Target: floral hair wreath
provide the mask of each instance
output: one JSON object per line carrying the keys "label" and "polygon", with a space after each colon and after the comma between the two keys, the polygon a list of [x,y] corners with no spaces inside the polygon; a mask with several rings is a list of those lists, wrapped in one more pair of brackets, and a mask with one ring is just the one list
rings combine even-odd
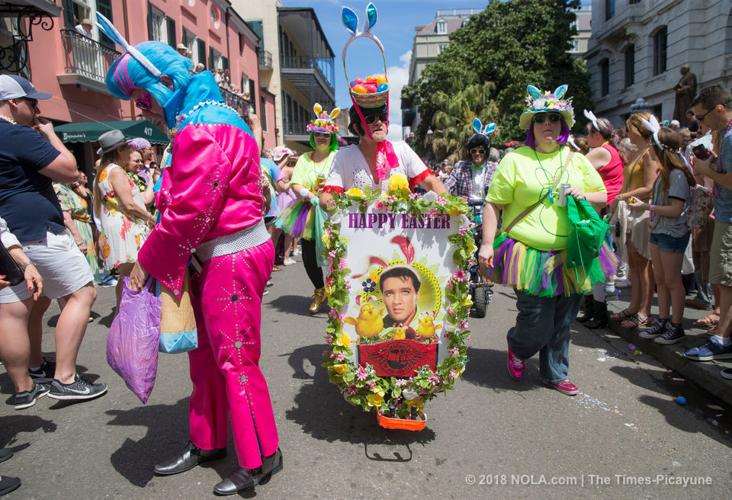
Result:
{"label": "floral hair wreath", "polygon": [[317,102],[313,107],[313,111],[316,117],[316,118],[309,123],[306,129],[308,133],[320,133],[337,134],[338,130],[338,127],[334,120],[340,115],[341,110],[337,107],[328,113],[329,112],[323,110],[322,106]]}
{"label": "floral hair wreath", "polygon": [[572,98],[564,98],[568,89],[568,85],[564,84],[558,87],[552,92],[543,92],[533,85],[527,85],[527,92],[528,94],[525,100],[525,108],[520,118],[520,126],[524,129],[528,129],[534,115],[542,113],[556,112],[562,115],[567,124],[571,128],[574,124],[574,112],[572,102]]}

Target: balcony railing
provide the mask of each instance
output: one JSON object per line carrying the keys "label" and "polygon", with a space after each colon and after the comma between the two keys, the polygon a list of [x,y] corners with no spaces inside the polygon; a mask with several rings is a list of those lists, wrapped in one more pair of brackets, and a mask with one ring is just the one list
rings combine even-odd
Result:
{"label": "balcony railing", "polygon": [[318,58],[295,56],[281,56],[281,67],[284,69],[314,69],[327,83],[332,90],[335,85],[335,67],[333,58]]}
{"label": "balcony railing", "polygon": [[107,71],[110,65],[120,53],[104,46],[98,42],[73,30],[63,29],[61,33],[65,54],[65,74],[70,75],[77,75],[103,85]]}
{"label": "balcony railing", "polygon": [[260,48],[258,51],[258,61],[260,69],[272,70],[273,66],[273,60],[271,52],[265,50]]}
{"label": "balcony railing", "polygon": [[239,114],[243,116],[247,114],[251,104],[250,102],[246,100],[240,95],[222,86],[219,86],[219,89],[226,104],[236,110]]}

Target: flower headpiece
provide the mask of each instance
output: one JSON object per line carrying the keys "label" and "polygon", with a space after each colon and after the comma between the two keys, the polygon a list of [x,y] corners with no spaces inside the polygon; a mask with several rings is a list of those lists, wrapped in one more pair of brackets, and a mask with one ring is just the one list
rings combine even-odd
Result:
{"label": "flower headpiece", "polygon": [[527,88],[528,95],[525,102],[526,107],[520,117],[520,126],[524,129],[528,129],[534,114],[554,112],[561,114],[567,124],[571,128],[574,124],[574,115],[572,103],[572,98],[564,98],[569,86],[565,84],[558,87],[552,92],[543,92],[533,85],[529,85]]}
{"label": "flower headpiece", "polygon": [[335,108],[329,113],[323,110],[322,106],[318,102],[312,107],[316,118],[309,123],[306,129],[308,133],[322,133],[337,134],[338,130],[337,123],[336,125],[335,120],[340,114],[341,110],[337,107]]}

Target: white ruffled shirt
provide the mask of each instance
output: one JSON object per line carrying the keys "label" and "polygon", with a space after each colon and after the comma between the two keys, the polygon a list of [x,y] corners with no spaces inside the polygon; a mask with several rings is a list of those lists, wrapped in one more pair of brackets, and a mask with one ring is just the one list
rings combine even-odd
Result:
{"label": "white ruffled shirt", "polygon": [[[366,160],[357,145],[351,145],[339,150],[336,154],[325,186],[339,187],[345,189],[371,187],[385,189],[388,181],[388,177],[378,183],[373,178]],[[389,172],[389,176],[398,173],[404,174],[410,181],[430,170],[405,141],[392,141],[394,151],[400,164]]]}

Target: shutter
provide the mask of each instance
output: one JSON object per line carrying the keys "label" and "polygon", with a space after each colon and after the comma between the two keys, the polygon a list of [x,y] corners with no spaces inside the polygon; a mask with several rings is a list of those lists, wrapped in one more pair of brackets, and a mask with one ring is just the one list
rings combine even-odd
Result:
{"label": "shutter", "polygon": [[229,63],[228,58],[224,57],[222,57],[222,65],[224,70],[229,69]]}
{"label": "shutter", "polygon": [[62,4],[63,10],[64,27],[67,29],[74,29],[76,22],[74,18],[73,4],[73,0],[63,0]]}
{"label": "shutter", "polygon": [[209,53],[208,60],[209,58],[208,68],[213,72],[215,72],[216,68],[215,63],[216,63],[215,58],[215,52],[213,47],[209,47]]}
{"label": "shutter", "polygon": [[147,18],[148,36],[148,40],[155,40],[154,36],[153,23],[153,8],[149,0],[147,3],[148,13]]}
{"label": "shutter", "polygon": [[[97,11],[103,15],[112,22],[114,21],[111,0],[97,0]],[[115,50],[115,43],[109,38],[100,31],[99,32],[100,36],[99,38],[100,44],[109,49]]]}
{"label": "shutter", "polygon": [[172,47],[175,48],[177,44],[176,31],[176,25],[174,20],[166,16],[168,44]]}
{"label": "shutter", "polygon": [[197,63],[202,63],[205,67],[206,65],[206,44],[204,40],[199,39],[197,40],[198,48],[198,58]]}

